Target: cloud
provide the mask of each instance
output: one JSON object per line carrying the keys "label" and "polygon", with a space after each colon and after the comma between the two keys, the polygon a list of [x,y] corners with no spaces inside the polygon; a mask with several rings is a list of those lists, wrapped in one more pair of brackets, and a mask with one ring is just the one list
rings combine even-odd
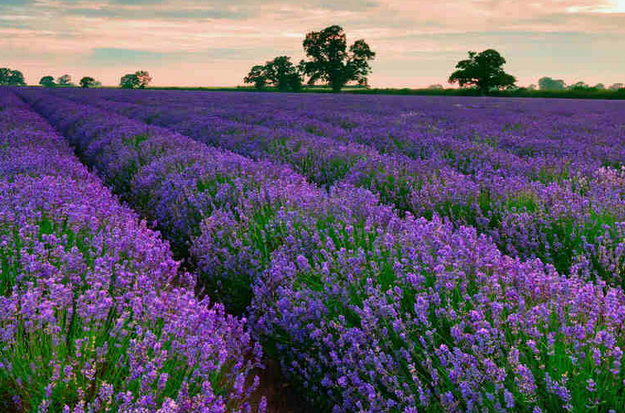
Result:
{"label": "cloud", "polygon": [[0,16],[0,28],[23,29],[30,29],[33,27],[32,26],[25,22],[21,20],[15,19],[10,16],[8,17],[4,17]]}
{"label": "cloud", "polygon": [[89,59],[91,63],[100,64],[116,63],[117,62],[125,63],[144,62],[157,61],[167,56],[167,54],[141,50],[137,50],[114,48],[95,48],[92,52],[88,59]]}
{"label": "cloud", "polygon": [[204,8],[200,9],[160,9],[152,8],[145,10],[138,10],[135,8],[121,8],[109,5],[105,6],[89,8],[84,7],[67,9],[64,15],[73,16],[80,16],[90,18],[98,18],[109,17],[127,20],[135,20],[156,19],[165,20],[174,19],[193,20],[216,19],[227,19],[238,20],[252,17],[256,13],[248,9],[231,9],[227,8],[215,9]]}
{"label": "cloud", "polygon": [[[17,68],[19,63],[33,70],[33,78],[40,73],[74,70],[77,77],[81,71],[97,75],[104,81],[117,82],[119,73],[139,67],[154,71],[156,84],[175,84],[166,78],[183,66],[193,73],[183,79],[194,84],[238,84],[250,66],[286,54],[296,61],[303,57],[301,40],[306,32],[338,23],[344,27],[349,41],[364,37],[377,53],[373,66],[372,85],[407,86],[443,82],[457,61],[465,57],[467,50],[482,50],[493,46],[508,59],[510,70],[524,81],[534,73],[586,77],[589,83],[623,81],[617,72],[622,65],[615,50],[622,50],[625,37],[625,13],[618,13],[620,0],[533,0],[529,2],[514,0],[348,0],[341,1],[321,0],[59,0],[0,0],[0,47],[4,58]],[[204,68],[195,72],[193,67]]]}
{"label": "cloud", "polygon": [[93,48],[86,58],[87,64],[96,65],[116,65],[139,64],[158,64],[165,61],[193,62],[226,60],[227,61],[257,59],[261,58],[263,54],[267,56],[271,56],[272,49],[240,48],[208,48],[194,52],[157,52],[146,50],[138,50],[118,48]]}

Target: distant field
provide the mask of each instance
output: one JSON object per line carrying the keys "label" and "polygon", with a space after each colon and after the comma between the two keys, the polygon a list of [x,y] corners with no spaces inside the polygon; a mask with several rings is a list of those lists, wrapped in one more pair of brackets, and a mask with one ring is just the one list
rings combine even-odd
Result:
{"label": "distant field", "polygon": [[[0,316],[0,410],[51,402],[57,411],[80,400],[117,409],[124,404],[149,411],[185,404],[192,411],[236,411],[268,402],[268,412],[625,412],[625,370],[622,363],[625,335],[625,102],[581,99],[556,100],[543,97],[615,99],[625,97],[621,92],[597,92],[579,97],[573,92],[502,92],[500,97],[456,96],[467,91],[395,90],[347,90],[344,94],[229,93],[230,89],[143,90],[0,88],[0,188],[16,196],[0,205],[0,224],[3,294],[10,316]],[[78,308],[71,324],[66,320],[73,303]],[[69,366],[74,378],[64,381],[63,366]],[[268,373],[259,374],[261,360],[271,366]],[[193,295],[220,303],[215,309]],[[85,353],[65,351],[66,342]],[[275,360],[282,366],[282,375],[273,370]],[[8,359],[20,368],[6,369]],[[24,376],[38,385],[26,387]]]}
{"label": "distant field", "polygon": [[[587,99],[625,99],[625,89],[621,89],[617,91],[605,90],[577,90],[547,91],[522,89],[513,91],[492,91],[489,96],[498,97],[513,97],[546,98]],[[472,89],[422,89],[400,88],[377,88],[345,87],[341,92],[345,94],[402,95],[454,96],[480,96],[480,92]],[[184,90],[227,91],[248,91],[255,92],[256,90],[251,87],[151,87],[148,89],[161,90]],[[332,93],[332,89],[325,87],[306,87],[300,93]],[[277,92],[276,88],[267,88],[264,92]]]}
{"label": "distant field", "polygon": [[[586,99],[594,99],[617,100],[625,99],[625,88],[616,91],[608,90],[564,90],[560,91],[538,90],[529,90],[523,88],[512,91],[491,91],[489,97],[516,97],[539,98]],[[442,89],[394,88],[366,88],[359,86],[345,86],[340,93],[345,94],[386,95],[462,96],[481,96],[479,91],[475,89],[460,89],[456,88]],[[196,87],[164,86],[151,86],[146,90],[178,90],[183,91],[242,92],[279,93],[278,88],[267,87],[260,91],[251,86],[223,87],[218,86]],[[331,88],[323,86],[306,86],[298,93],[333,93]],[[105,86],[101,89],[118,89],[118,87]],[[56,87],[65,89],[74,87]]]}

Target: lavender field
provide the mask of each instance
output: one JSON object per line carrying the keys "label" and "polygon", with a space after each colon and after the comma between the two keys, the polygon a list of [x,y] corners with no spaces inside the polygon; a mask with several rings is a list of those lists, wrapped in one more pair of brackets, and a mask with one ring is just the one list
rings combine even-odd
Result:
{"label": "lavender field", "polygon": [[92,89],[0,88],[0,412],[287,412],[278,407],[279,392],[265,400],[263,393],[277,385],[263,381],[262,369],[267,360],[280,362],[285,379],[313,412],[625,412],[625,183],[625,103],[620,101],[211,92]]}

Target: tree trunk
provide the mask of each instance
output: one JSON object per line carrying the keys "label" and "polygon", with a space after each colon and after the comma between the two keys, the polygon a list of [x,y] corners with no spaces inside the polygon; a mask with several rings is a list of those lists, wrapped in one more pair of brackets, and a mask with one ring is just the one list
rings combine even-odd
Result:
{"label": "tree trunk", "polygon": [[339,82],[336,81],[332,82],[331,81],[331,86],[333,93],[338,93],[340,92],[343,85]]}

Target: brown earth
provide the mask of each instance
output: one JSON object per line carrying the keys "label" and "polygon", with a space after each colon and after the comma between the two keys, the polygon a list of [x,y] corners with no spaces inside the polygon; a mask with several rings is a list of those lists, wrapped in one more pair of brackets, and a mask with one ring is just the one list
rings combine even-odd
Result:
{"label": "brown earth", "polygon": [[263,369],[259,369],[256,373],[260,379],[260,386],[253,396],[253,405],[257,406],[263,395],[267,400],[267,409],[266,413],[318,413],[319,411],[311,406],[299,395],[294,387],[286,382],[278,361],[267,359],[262,362],[266,367]]}

